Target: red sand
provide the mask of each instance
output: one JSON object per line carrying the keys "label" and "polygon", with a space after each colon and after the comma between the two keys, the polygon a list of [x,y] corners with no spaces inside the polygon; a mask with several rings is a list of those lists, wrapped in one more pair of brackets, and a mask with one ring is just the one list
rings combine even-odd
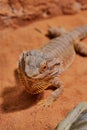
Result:
{"label": "red sand", "polygon": [[[18,85],[15,80],[14,72],[17,66],[19,55],[23,50],[28,50],[38,48],[38,47],[43,45],[50,40],[44,35],[47,31],[48,25],[55,26],[63,26],[67,28],[67,29],[71,29],[78,26],[87,24],[87,11],[84,11],[77,15],[71,16],[63,16],[57,17],[39,22],[34,23],[28,26],[16,29],[9,28],[5,29],[0,32],[0,44],[1,42],[0,49],[0,130],[54,130],[54,129],[60,120],[61,121],[70,110],[78,103],[82,101],[86,101],[87,99],[87,58],[81,57],[77,54],[72,66],[64,73],[62,74],[61,79],[64,83],[64,90],[62,94],[58,99],[51,107],[45,108],[41,106],[40,106],[36,103],[39,102],[45,98],[50,94],[52,90],[46,90],[39,96],[30,96],[26,91],[21,89],[22,86]],[[40,33],[34,29],[36,28],[40,29],[43,33]],[[87,39],[83,41],[87,43]]]}

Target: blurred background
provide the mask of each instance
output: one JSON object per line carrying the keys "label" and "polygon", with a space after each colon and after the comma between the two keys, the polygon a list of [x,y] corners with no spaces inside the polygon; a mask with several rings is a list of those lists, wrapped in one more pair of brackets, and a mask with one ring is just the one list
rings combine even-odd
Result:
{"label": "blurred background", "polygon": [[36,20],[50,18],[54,16],[65,15],[63,14],[68,15],[72,14],[71,15],[75,14],[79,12],[87,9],[87,0],[0,0],[0,27],[3,28],[4,26],[8,26],[14,24],[21,26],[25,25],[26,24]]}

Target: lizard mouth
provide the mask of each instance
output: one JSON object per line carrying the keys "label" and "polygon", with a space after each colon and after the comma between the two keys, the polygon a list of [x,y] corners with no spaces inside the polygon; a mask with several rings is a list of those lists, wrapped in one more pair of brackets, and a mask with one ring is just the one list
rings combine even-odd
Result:
{"label": "lizard mouth", "polygon": [[46,79],[47,80],[39,79],[29,78],[22,70],[21,66],[20,65],[18,70],[19,74],[19,78],[21,82],[25,87],[28,92],[28,93],[32,94],[36,94],[40,93],[47,88],[50,84],[49,80],[48,82],[49,78],[48,80]]}

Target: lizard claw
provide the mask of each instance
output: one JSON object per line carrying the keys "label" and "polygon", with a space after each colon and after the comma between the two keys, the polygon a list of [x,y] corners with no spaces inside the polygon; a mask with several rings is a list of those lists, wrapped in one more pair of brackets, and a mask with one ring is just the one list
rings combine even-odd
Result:
{"label": "lizard claw", "polygon": [[42,106],[43,107],[50,107],[53,103],[53,99],[49,98],[47,99],[45,99],[38,103],[38,105]]}

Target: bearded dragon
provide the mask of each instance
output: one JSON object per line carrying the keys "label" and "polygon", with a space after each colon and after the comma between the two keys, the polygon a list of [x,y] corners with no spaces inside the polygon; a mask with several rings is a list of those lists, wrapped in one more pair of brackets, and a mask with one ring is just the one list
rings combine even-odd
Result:
{"label": "bearded dragon", "polygon": [[[87,26],[81,26],[83,27],[78,27],[73,30],[70,31],[65,33],[64,29],[63,31],[64,33],[58,37],[57,35],[56,35],[57,37],[53,39],[47,44],[36,50],[32,50],[28,51],[22,53],[19,60],[18,67],[19,78],[26,89],[30,94],[37,94],[42,92],[47,88],[50,86],[53,86],[57,88],[57,89],[53,91],[51,95],[46,100],[46,104],[50,104],[55,100],[56,100],[59,95],[62,91],[63,89],[63,85],[59,78],[58,78],[61,73],[62,73],[72,64],[75,57],[75,50],[85,56],[87,56],[87,48],[86,44],[82,43],[80,43],[80,40],[84,39],[87,35]],[[58,32],[58,36],[59,35],[59,32],[56,30],[56,34]],[[55,35],[55,30],[54,33]],[[53,35],[53,32],[52,33]]]}

